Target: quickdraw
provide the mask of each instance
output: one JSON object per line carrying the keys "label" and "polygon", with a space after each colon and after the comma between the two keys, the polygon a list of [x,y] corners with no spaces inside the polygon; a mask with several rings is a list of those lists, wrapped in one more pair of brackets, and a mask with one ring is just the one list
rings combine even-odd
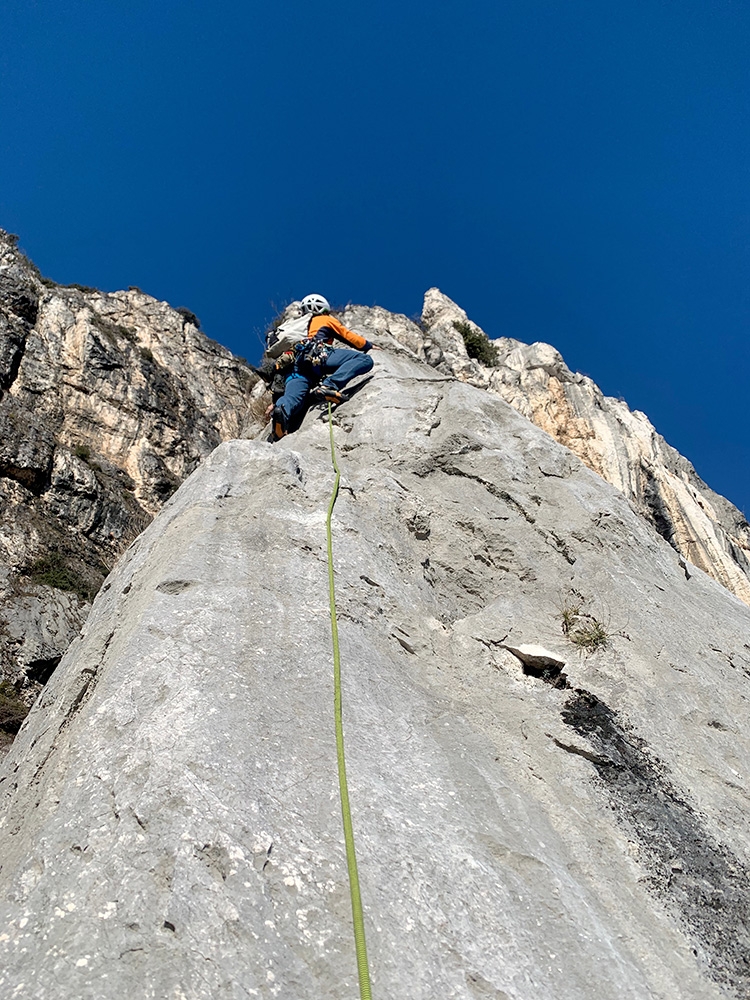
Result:
{"label": "quickdraw", "polygon": [[332,348],[323,339],[313,338],[297,345],[295,349],[296,355],[296,363],[298,366],[302,364],[315,368],[321,368],[325,365]]}

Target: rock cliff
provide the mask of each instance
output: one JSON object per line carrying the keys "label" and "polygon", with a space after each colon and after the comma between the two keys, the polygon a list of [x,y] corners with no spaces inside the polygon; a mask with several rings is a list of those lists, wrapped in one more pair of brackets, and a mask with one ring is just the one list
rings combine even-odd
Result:
{"label": "rock cliff", "polygon": [[219,442],[240,435],[248,412],[248,394],[257,380],[247,366],[200,332],[191,313],[178,312],[135,289],[108,294],[92,289],[60,286],[44,278],[15,246],[15,239],[0,231],[0,676],[32,696],[46,680],[85,620],[91,600],[117,557],[140,532],[177,486]]}
{"label": "rock cliff", "polygon": [[[61,286],[45,278],[16,248],[14,239],[0,230],[0,682],[10,682],[30,704],[85,620],[94,594],[116,559],[196,464],[220,442],[248,433],[263,409],[260,386],[246,365],[203,335],[189,310],[174,310],[135,289],[109,294],[77,286]],[[622,491],[684,559],[706,571],[743,600],[750,602],[750,531],[743,514],[701,482],[690,464],[659,436],[643,414],[631,412],[623,402],[605,397],[589,378],[571,373],[553,347],[501,338],[494,341],[498,364],[490,368],[469,357],[460,329],[478,330],[463,311],[435,288],[427,292],[420,325],[380,309],[349,308],[346,321],[390,332],[398,342],[437,370],[497,394],[577,454],[591,468]],[[4,723],[0,704],[0,742]]]}
{"label": "rock cliff", "polygon": [[624,401],[605,396],[590,378],[570,371],[557,350],[544,342],[528,345],[508,337],[493,339],[498,363],[491,368],[468,356],[461,330],[467,326],[484,334],[459,307],[437,289],[427,291],[420,327],[403,319],[391,323],[398,338],[436,368],[497,394],[581,458],[586,465],[622,492],[686,560],[702,569],[744,601],[750,604],[750,527],[744,514],[700,479],[692,465],[658,434],[644,413],[631,411]]}
{"label": "rock cliff", "polygon": [[[343,482],[333,519],[349,773],[375,998],[407,1000],[447,996],[471,1000],[713,1000],[750,997],[748,898],[750,851],[747,786],[750,609],[698,568],[686,573],[678,554],[621,493],[498,396],[455,378],[446,348],[401,318],[369,310],[359,326],[383,347],[372,376],[334,418]],[[338,998],[357,994],[336,780],[324,520],[333,480],[326,423],[315,410],[298,433],[273,446],[259,439],[224,442],[193,472],[118,563],[97,597],[90,616],[34,707],[0,773],[0,986],[4,996],[47,998]]]}

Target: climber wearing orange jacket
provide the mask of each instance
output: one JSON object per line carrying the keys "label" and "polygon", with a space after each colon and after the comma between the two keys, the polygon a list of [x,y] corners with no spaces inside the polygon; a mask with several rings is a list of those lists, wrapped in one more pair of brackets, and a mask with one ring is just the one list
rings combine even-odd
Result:
{"label": "climber wearing orange jacket", "polygon": [[345,341],[358,350],[366,352],[374,346],[362,335],[348,329],[337,319],[329,314],[324,313],[313,315],[308,328],[308,340],[320,334],[328,344],[332,344],[335,337]]}
{"label": "climber wearing orange jacket", "polygon": [[[307,401],[341,403],[347,398],[341,390],[350,380],[371,370],[374,361],[366,354],[374,347],[365,337],[347,328],[338,320],[329,314],[330,306],[324,297],[315,294],[306,296],[301,303],[302,315],[311,314],[306,338],[296,344],[293,371],[286,379],[284,393],[277,401],[272,413],[272,438],[277,441],[297,426]],[[355,347],[356,351],[332,347],[335,339]]]}

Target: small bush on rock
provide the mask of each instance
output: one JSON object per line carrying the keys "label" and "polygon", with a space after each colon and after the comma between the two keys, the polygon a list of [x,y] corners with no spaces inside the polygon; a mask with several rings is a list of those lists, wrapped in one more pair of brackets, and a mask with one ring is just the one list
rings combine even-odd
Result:
{"label": "small bush on rock", "polygon": [[76,593],[81,600],[91,602],[94,597],[98,588],[91,585],[78,573],[67,564],[64,558],[59,552],[53,551],[35,561],[27,570],[27,574],[33,583],[50,586],[57,589]]}
{"label": "small bush on rock", "polygon": [[92,310],[90,322],[113,346],[118,347],[118,337],[122,337],[134,344],[138,340],[134,331],[129,328],[122,325],[113,323],[96,312]]}
{"label": "small bush on rock", "polygon": [[577,605],[566,606],[560,611],[561,627],[562,631],[565,636],[569,636],[571,631],[579,620],[581,613],[581,606]]}
{"label": "small bush on rock", "polygon": [[485,334],[467,322],[458,320],[453,323],[454,328],[461,334],[469,357],[474,358],[487,367],[494,367],[498,364],[497,349]]}
{"label": "small bush on rock", "polygon": [[272,402],[272,396],[270,392],[264,391],[260,396],[251,396],[248,406],[249,415],[253,423],[261,425],[265,424],[267,421],[266,411]]}
{"label": "small bush on rock", "polygon": [[592,652],[606,648],[609,642],[609,635],[603,623],[593,618],[589,618],[581,624],[575,626],[568,634],[569,641],[579,648],[588,652]]}
{"label": "small bush on rock", "polygon": [[22,701],[12,684],[7,680],[0,683],[0,730],[13,734],[17,732],[29,711],[29,707]]}
{"label": "small bush on rock", "polygon": [[178,307],[174,310],[182,316],[184,322],[193,324],[197,329],[201,329],[201,322],[193,312],[185,307]]}
{"label": "small bush on rock", "polygon": [[560,622],[561,630],[566,639],[580,650],[591,653],[609,648],[613,637],[618,636],[625,639],[630,639],[624,630],[616,630],[609,624],[602,621],[586,609],[588,600],[575,590],[558,612],[557,616]]}

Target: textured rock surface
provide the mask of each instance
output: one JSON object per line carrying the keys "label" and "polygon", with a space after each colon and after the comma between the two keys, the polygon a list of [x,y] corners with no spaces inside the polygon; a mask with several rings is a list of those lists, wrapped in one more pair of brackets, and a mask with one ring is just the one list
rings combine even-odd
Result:
{"label": "textured rock surface", "polygon": [[[619,493],[503,401],[412,359],[404,348],[379,353],[373,377],[335,416],[343,482],[334,520],[348,759],[375,998],[497,1000],[718,1000],[723,996],[750,997],[747,884],[750,849],[747,788],[750,609],[696,568],[687,578],[676,553]],[[332,483],[326,424],[313,412],[299,433],[274,446],[256,440],[224,443],[188,479],[116,566],[84,627],[33,710],[0,772],[0,988],[6,996],[98,998],[340,998],[357,992],[335,771],[324,518]],[[563,687],[531,672],[507,647],[541,646],[566,666]],[[589,655],[577,653],[560,628],[577,616],[606,628],[607,642]],[[390,342],[383,324],[371,337]]]}
{"label": "textured rock surface", "polygon": [[226,350],[206,338],[186,316],[136,290],[111,294],[58,286],[43,279],[6,234],[0,232],[0,645],[0,679],[5,676],[34,693],[39,675],[58,660],[80,628],[95,593],[118,554],[139,533],[175,488],[219,442],[242,433],[255,376]]}
{"label": "textured rock surface", "polygon": [[629,497],[635,506],[685,558],[715,578],[744,601],[750,604],[750,527],[743,513],[704,483],[689,462],[666,443],[643,413],[630,410],[625,402],[604,395],[590,378],[570,371],[557,350],[545,343],[526,344],[505,336],[492,341],[498,350],[498,366],[490,369],[469,357],[455,324],[469,322],[466,312],[435,288],[426,292],[421,329],[402,318],[394,318],[391,333],[440,370],[497,394],[581,458],[585,464]]}

